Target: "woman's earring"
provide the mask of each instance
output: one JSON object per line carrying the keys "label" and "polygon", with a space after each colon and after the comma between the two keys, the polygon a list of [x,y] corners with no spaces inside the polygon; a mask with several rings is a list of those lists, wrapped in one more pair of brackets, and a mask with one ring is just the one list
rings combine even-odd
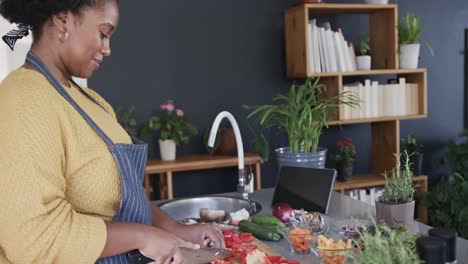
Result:
{"label": "woman's earring", "polygon": [[63,42],[65,42],[67,40],[68,36],[68,31],[65,31],[64,37],[62,39],[62,33],[59,34],[59,39]]}

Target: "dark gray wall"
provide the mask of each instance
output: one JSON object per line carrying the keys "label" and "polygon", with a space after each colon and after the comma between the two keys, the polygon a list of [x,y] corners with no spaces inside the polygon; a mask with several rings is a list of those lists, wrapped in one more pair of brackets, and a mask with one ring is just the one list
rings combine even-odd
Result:
{"label": "dark gray wall", "polygon": [[[136,105],[136,118],[142,122],[158,109],[160,104],[169,99],[175,100],[176,105],[182,107],[187,115],[200,130],[200,134],[192,138],[191,143],[178,148],[178,154],[204,152],[203,135],[219,111],[228,110],[238,119],[243,135],[245,148],[249,151],[251,134],[247,126],[246,112],[241,105],[269,103],[275,94],[287,91],[291,81],[285,78],[284,24],[284,10],[297,2],[292,0],[282,1],[260,0],[150,1],[120,1],[121,16],[118,30],[112,40],[112,56],[106,59],[104,65],[90,80],[90,86],[99,92],[113,105]],[[468,3],[463,0],[451,0],[449,6],[445,1],[427,0],[414,0],[400,2],[400,14],[410,10],[423,17],[424,30],[423,37],[431,43],[437,54],[432,58],[426,50],[422,51],[420,64],[428,68],[429,95],[428,100],[429,117],[425,120],[403,121],[401,125],[402,137],[413,130],[426,146],[427,160],[424,168],[433,177],[437,177],[437,168],[432,165],[432,161],[445,143],[456,136],[463,127],[463,58],[460,52],[463,46],[463,28],[468,26]],[[176,174],[174,181],[176,197],[235,190],[236,179],[235,168]],[[320,144],[335,151],[334,142],[343,137],[352,137],[356,144],[359,157],[356,164],[357,174],[370,171],[370,129],[369,124],[346,126],[341,129],[334,127],[325,131]],[[333,25],[342,27],[347,38],[356,39],[359,34],[367,31],[367,19],[358,16],[349,18],[333,18]],[[275,161],[271,160],[263,166],[263,187],[273,186],[276,179]],[[273,130],[266,132],[272,150],[286,144],[286,137]],[[158,151],[152,141],[150,156],[158,156]]]}

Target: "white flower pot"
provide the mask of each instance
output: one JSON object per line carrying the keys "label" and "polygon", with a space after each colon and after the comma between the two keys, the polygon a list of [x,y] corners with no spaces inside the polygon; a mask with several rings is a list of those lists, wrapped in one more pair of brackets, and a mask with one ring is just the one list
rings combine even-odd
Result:
{"label": "white flower pot", "polygon": [[357,69],[360,70],[370,70],[371,68],[371,56],[367,55],[363,55],[365,56],[357,56]]}
{"label": "white flower pot", "polygon": [[408,44],[400,45],[399,57],[400,63],[400,69],[414,69],[418,67],[419,54],[420,50],[420,46],[419,42],[414,44]]}
{"label": "white flower pot", "polygon": [[168,161],[172,161],[176,159],[176,144],[174,140],[170,139],[166,140],[161,140],[160,138],[159,143],[159,145],[161,160]]}
{"label": "white flower pot", "polygon": [[388,0],[365,0],[364,2],[366,3],[373,4],[388,4]]}

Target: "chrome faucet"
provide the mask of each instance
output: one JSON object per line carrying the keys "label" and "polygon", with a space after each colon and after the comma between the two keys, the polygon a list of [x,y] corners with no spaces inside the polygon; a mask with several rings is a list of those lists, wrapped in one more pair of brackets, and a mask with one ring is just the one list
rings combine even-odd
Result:
{"label": "chrome faucet", "polygon": [[227,118],[231,124],[234,131],[237,148],[238,158],[238,177],[237,192],[242,193],[243,198],[247,198],[249,193],[253,192],[252,188],[250,188],[253,178],[250,174],[247,179],[244,168],[244,151],[243,146],[242,139],[238,125],[235,119],[232,114],[226,111],[221,111],[216,117],[212,125],[210,133],[208,142],[208,146],[213,147],[214,145],[218,129],[222,119]]}

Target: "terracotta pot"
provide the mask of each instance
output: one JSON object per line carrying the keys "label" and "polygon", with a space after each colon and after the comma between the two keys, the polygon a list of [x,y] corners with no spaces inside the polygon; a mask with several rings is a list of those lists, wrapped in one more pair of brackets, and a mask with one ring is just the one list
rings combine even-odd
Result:
{"label": "terracotta pot", "polygon": [[381,203],[380,198],[376,200],[376,216],[378,221],[384,220],[383,221],[392,228],[395,228],[400,225],[410,228],[413,223],[415,206],[415,202],[414,200],[410,202],[401,204],[387,204]]}
{"label": "terracotta pot", "polygon": [[224,128],[226,129],[221,129],[219,143],[218,148],[215,150],[214,155],[222,155],[227,156],[236,154],[235,153],[237,148],[236,143],[234,131],[232,128]]}
{"label": "terracotta pot", "polygon": [[161,160],[168,161],[172,161],[176,159],[176,144],[174,140],[170,139],[166,140],[161,140],[160,138],[159,143],[159,148],[160,152]]}

